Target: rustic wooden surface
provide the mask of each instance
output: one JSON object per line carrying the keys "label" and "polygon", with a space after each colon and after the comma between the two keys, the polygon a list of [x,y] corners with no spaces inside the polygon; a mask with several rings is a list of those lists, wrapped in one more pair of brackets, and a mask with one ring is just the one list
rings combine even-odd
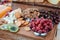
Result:
{"label": "rustic wooden surface", "polygon": [[0,38],[4,39],[5,40],[53,40],[55,36],[57,27],[55,24],[53,31],[52,29],[51,33],[50,31],[46,37],[35,36],[32,31],[28,31],[28,32],[23,29],[23,27],[21,27],[19,32],[15,33],[7,32],[9,31],[4,31],[0,30]]}
{"label": "rustic wooden surface", "polygon": [[27,5],[23,3],[24,4],[20,3],[12,3],[13,9],[21,8],[24,9],[33,7],[36,8],[41,9],[52,10],[60,10],[57,6],[56,8],[54,7],[50,8],[52,7],[41,6],[37,6],[39,5],[35,6],[33,5],[35,4],[32,4],[28,5],[30,4]]}
{"label": "rustic wooden surface", "polygon": [[[45,1],[41,3],[42,2],[27,2],[25,3],[33,4],[42,5],[49,6],[56,7],[60,8],[60,2],[57,4],[56,5],[52,4],[45,0]],[[13,1],[14,2],[18,2],[19,3],[20,2],[21,4],[21,1]],[[22,1],[24,3],[26,1]]]}
{"label": "rustic wooden surface", "polygon": [[[23,27],[19,28],[21,29],[16,33],[10,33],[12,32],[4,31],[0,30],[0,39],[3,40],[53,40],[55,36],[56,35],[57,25],[55,25],[53,30],[49,32],[47,36],[45,37],[43,37],[35,36],[32,31],[28,31],[28,32],[23,29]],[[16,9],[22,7],[20,8],[26,9],[28,7],[34,7],[34,6],[31,6],[19,4],[13,4],[13,9]],[[37,8],[41,8],[39,7],[37,7],[36,5]],[[17,6],[17,7],[16,8],[16,6]]]}

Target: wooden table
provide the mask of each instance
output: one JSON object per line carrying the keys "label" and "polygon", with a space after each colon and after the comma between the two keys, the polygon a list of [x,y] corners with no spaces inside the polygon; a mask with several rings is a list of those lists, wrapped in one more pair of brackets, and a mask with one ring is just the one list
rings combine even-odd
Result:
{"label": "wooden table", "polygon": [[[53,40],[55,38],[57,30],[57,25],[54,25],[54,27],[52,31],[50,31],[46,37],[35,36],[32,31],[25,31],[23,28],[25,27],[21,27],[20,29],[17,33],[13,33],[6,31],[4,31],[0,30],[0,39],[3,40]],[[18,5],[14,4],[13,7],[13,9],[19,8],[20,7],[24,9],[28,7],[32,7],[30,6],[25,5],[19,4],[21,5],[16,4]],[[35,6],[38,8],[40,7]],[[17,7],[16,8],[16,6],[17,6]],[[34,7],[34,6],[33,5],[33,7]]]}

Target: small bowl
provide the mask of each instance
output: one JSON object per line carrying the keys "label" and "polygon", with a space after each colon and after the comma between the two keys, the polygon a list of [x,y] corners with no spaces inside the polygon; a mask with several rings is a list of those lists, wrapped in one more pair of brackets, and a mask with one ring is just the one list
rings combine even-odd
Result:
{"label": "small bowl", "polygon": [[30,22],[32,20],[29,18],[27,18],[26,21]]}
{"label": "small bowl", "polygon": [[43,37],[47,35],[47,33],[39,33],[35,32],[33,33],[37,36],[42,36]]}

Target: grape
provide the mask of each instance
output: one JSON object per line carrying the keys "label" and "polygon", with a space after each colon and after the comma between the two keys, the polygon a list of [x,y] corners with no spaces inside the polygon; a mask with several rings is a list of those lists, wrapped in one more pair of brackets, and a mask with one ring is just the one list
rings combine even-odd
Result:
{"label": "grape", "polygon": [[35,27],[35,25],[33,21],[32,23],[33,25],[31,26]]}
{"label": "grape", "polygon": [[34,21],[34,19],[30,20],[33,21]]}
{"label": "grape", "polygon": [[43,28],[41,25],[40,29],[42,30]]}
{"label": "grape", "polygon": [[46,30],[42,30],[43,33],[46,33]]}
{"label": "grape", "polygon": [[[46,19],[47,18],[52,20],[53,24],[58,24],[60,21],[60,13],[59,15],[60,12],[56,10],[54,11],[51,10],[47,11],[43,9],[44,10],[40,10],[40,14],[39,18],[44,17]],[[57,21],[57,19],[58,19],[58,20]]]}
{"label": "grape", "polygon": [[32,29],[34,32],[35,28],[35,27],[33,27]]}
{"label": "grape", "polygon": [[38,25],[40,21],[38,20],[34,23],[37,25]]}
{"label": "grape", "polygon": [[40,30],[40,28],[38,27],[36,27],[36,30]]}
{"label": "grape", "polygon": [[38,33],[42,33],[42,30],[39,30]]}
{"label": "grape", "polygon": [[38,24],[38,27],[41,27],[41,24]]}

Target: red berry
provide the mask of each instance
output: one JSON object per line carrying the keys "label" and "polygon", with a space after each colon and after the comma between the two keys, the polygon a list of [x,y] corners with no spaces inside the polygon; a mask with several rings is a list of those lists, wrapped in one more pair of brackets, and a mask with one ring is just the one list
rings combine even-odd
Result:
{"label": "red berry", "polygon": [[39,23],[38,19],[35,23],[37,26]]}
{"label": "red berry", "polygon": [[43,33],[46,33],[46,30],[42,30]]}
{"label": "red berry", "polygon": [[38,24],[38,27],[41,27],[41,24]]}
{"label": "red berry", "polygon": [[38,33],[42,33],[42,30],[39,30]]}
{"label": "red berry", "polygon": [[45,27],[45,30],[49,29],[47,28],[49,27]]}
{"label": "red berry", "polygon": [[33,21],[34,21],[34,19],[30,20]]}
{"label": "red berry", "polygon": [[47,24],[50,24],[50,22],[47,22]]}
{"label": "red berry", "polygon": [[44,27],[45,26],[48,24],[44,23]]}
{"label": "red berry", "polygon": [[32,29],[34,32],[35,28],[35,27],[33,27]]}
{"label": "red berry", "polygon": [[40,30],[40,27],[36,27],[36,30]]}
{"label": "red berry", "polygon": [[34,27],[35,27],[35,23],[33,22],[30,24]]}
{"label": "red berry", "polygon": [[43,29],[42,25],[40,28],[41,29]]}
{"label": "red berry", "polygon": [[41,18],[37,18],[35,19],[33,20],[35,21],[31,21],[31,26],[33,27],[31,27],[33,31],[40,33],[50,32],[48,31],[52,30],[53,26],[52,21],[48,19]]}

